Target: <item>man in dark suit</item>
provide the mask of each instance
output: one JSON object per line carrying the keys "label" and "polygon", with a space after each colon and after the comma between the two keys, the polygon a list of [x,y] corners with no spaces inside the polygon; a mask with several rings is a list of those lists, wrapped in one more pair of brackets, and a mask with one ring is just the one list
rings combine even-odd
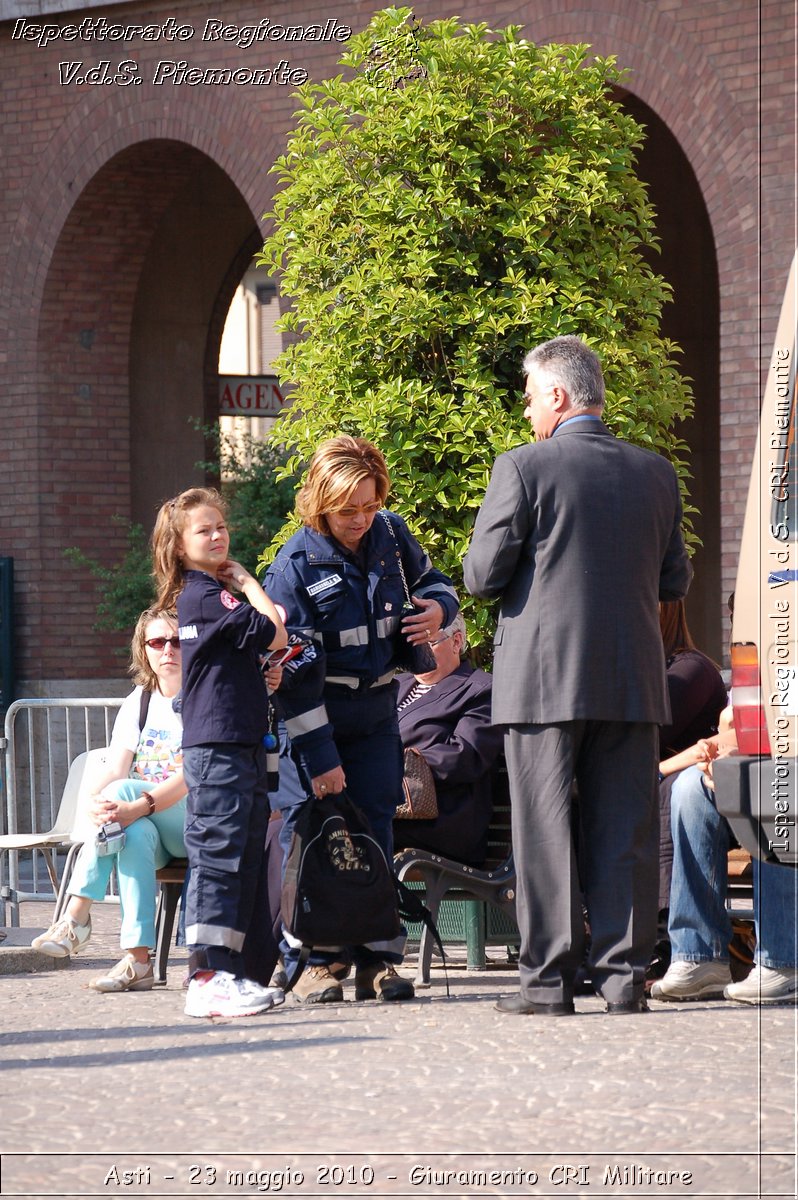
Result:
{"label": "man in dark suit", "polygon": [[[599,359],[578,337],[558,337],[536,348],[525,358],[527,416],[537,441],[498,457],[465,561],[465,583],[473,595],[502,598],[495,644],[493,721],[506,727],[505,748],[510,781],[519,927],[521,932],[520,995],[503,998],[496,1007],[507,1013],[572,1014],[574,977],[585,953],[584,897],[592,935],[587,959],[591,979],[612,1013],[644,1010],[644,977],[656,935],[658,834],[656,790],[658,725],[670,719],[657,601],[683,597],[692,575],[681,532],[682,512],[676,475],[667,460],[615,438],[603,423],[604,385]],[[571,812],[574,778],[578,789],[578,823]]]}
{"label": "man in dark suit", "polygon": [[436,662],[436,670],[417,677],[410,674],[399,675],[398,719],[403,746],[417,749],[428,763],[435,780],[439,814],[435,820],[404,820],[394,820],[394,849],[408,847],[425,849],[471,865],[481,865],[487,854],[487,832],[492,813],[492,791],[493,769],[502,750],[503,731],[491,725],[491,676],[461,660],[466,646],[465,622],[460,614],[431,643]]}

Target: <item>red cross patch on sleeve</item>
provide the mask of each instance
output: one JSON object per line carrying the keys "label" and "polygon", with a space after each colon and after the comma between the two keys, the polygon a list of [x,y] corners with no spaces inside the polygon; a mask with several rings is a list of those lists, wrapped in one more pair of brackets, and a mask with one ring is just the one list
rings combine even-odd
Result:
{"label": "red cross patch on sleeve", "polygon": [[242,603],[226,590],[223,589],[220,593],[220,599],[223,606],[230,610],[237,608]]}

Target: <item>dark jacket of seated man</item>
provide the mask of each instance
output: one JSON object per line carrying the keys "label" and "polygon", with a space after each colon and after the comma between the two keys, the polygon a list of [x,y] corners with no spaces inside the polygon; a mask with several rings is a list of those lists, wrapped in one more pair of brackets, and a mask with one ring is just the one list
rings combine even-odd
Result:
{"label": "dark jacket of seated man", "polygon": [[491,784],[495,766],[503,747],[503,729],[491,725],[491,676],[459,659],[465,647],[465,624],[460,616],[441,633],[432,648],[438,665],[436,671],[417,677],[407,673],[399,676],[398,720],[403,745],[420,750],[435,777],[439,814],[435,820],[396,820],[393,825],[395,850],[409,847],[423,849],[472,865],[481,865],[487,854],[487,832],[492,810]]}

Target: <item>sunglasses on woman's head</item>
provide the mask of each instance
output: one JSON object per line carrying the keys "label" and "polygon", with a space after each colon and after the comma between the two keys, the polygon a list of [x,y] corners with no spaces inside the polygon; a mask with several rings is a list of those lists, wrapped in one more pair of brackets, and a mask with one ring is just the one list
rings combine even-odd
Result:
{"label": "sunglasses on woman's head", "polygon": [[145,645],[154,650],[160,651],[164,650],[167,644],[177,651],[180,647],[180,641],[179,636],[175,635],[170,637],[157,637],[145,640]]}

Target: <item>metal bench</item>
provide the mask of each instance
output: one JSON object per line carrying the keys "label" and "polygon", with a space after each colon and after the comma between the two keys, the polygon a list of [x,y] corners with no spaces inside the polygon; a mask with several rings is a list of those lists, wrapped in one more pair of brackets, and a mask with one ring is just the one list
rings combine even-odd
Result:
{"label": "metal bench", "polygon": [[[515,894],[516,876],[511,847],[509,798],[506,769],[502,766],[497,774],[494,789],[494,806],[488,833],[488,856],[484,865],[476,868],[425,850],[405,849],[394,857],[394,867],[399,879],[404,883],[422,882],[425,890],[424,902],[437,924],[442,901],[462,902],[468,906],[466,917],[466,937],[469,967],[485,966],[486,905],[494,905],[504,914],[511,927],[506,939],[512,940],[515,928]],[[415,983],[417,987],[429,987],[434,942],[428,930],[422,927]]]}
{"label": "metal bench", "polygon": [[[442,902],[462,902],[465,907],[465,935],[469,968],[484,967],[486,960],[485,949],[489,912],[488,905],[495,905],[503,915],[503,924],[511,930],[505,935],[508,942],[518,938],[515,907],[516,877],[511,845],[510,808],[506,769],[502,764],[497,777],[493,813],[489,830],[489,855],[484,866],[478,869],[421,849],[407,849],[395,855],[394,866],[399,879],[406,883],[421,882],[425,889],[425,902],[437,925]],[[749,922],[753,920],[752,872],[750,855],[744,850],[734,849],[729,852],[727,903],[736,921]],[[415,982],[417,987],[430,987],[430,971],[435,942],[423,927],[420,934],[417,971]],[[448,940],[442,930],[442,941]]]}

